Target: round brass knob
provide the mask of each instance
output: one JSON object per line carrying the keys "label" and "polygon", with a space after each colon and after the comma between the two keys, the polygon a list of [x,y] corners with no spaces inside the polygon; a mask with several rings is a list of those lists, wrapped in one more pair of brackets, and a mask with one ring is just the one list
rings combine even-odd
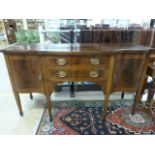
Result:
{"label": "round brass knob", "polygon": [[57,76],[63,78],[67,76],[67,72],[63,71],[59,71],[57,74],[59,75]]}
{"label": "round brass knob", "polygon": [[97,71],[90,71],[89,74],[90,77],[98,77],[99,76],[99,72]]}
{"label": "round brass knob", "polygon": [[61,65],[65,65],[67,62],[67,60],[63,58],[58,58],[56,61],[57,64],[63,66]]}
{"label": "round brass knob", "polygon": [[99,65],[100,63],[100,59],[96,58],[91,58],[90,61],[92,65]]}

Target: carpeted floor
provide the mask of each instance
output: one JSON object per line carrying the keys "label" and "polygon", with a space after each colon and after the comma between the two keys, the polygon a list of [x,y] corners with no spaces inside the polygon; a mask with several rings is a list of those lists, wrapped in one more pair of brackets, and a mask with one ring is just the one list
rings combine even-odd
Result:
{"label": "carpeted floor", "polygon": [[106,121],[102,121],[102,111],[103,105],[102,101],[57,101],[53,102],[53,107],[52,111],[53,121],[49,123],[48,112],[46,107],[41,120],[41,121],[36,134],[39,135],[116,135],[149,134],[155,134],[155,112],[151,115],[143,111],[143,107],[139,107],[134,115],[131,115],[131,109],[133,101],[131,100],[125,100],[121,101],[119,100],[117,101],[111,101],[108,109]]}

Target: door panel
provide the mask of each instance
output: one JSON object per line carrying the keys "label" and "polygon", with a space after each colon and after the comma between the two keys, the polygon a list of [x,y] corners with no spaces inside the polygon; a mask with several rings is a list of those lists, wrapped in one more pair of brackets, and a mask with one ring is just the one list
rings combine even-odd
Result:
{"label": "door panel", "polygon": [[123,90],[130,91],[135,91],[138,86],[141,76],[143,68],[145,57],[145,55],[133,55],[135,56],[127,55],[122,55],[120,56],[116,56],[115,61],[114,69],[113,80],[113,89],[119,91],[125,91]]}
{"label": "door panel", "polygon": [[33,90],[31,91],[39,90],[37,91],[42,90],[42,78],[40,64],[39,57],[37,56],[11,56],[9,57],[10,61],[11,68],[13,72],[13,74],[18,91],[19,90]]}

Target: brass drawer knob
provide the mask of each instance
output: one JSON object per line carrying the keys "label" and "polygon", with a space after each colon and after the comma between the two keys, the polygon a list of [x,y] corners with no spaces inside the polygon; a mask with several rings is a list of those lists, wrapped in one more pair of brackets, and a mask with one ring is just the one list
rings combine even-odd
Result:
{"label": "brass drawer knob", "polygon": [[57,76],[63,78],[67,76],[67,72],[63,71],[60,71],[56,74],[59,75]]}
{"label": "brass drawer knob", "polygon": [[90,61],[92,65],[99,65],[100,63],[100,59],[96,58],[91,58]]}
{"label": "brass drawer knob", "polygon": [[67,60],[63,58],[58,58],[56,61],[57,65],[61,65],[61,66],[66,64],[67,62]]}
{"label": "brass drawer knob", "polygon": [[99,75],[99,71],[90,71],[89,74],[90,77],[98,77]]}

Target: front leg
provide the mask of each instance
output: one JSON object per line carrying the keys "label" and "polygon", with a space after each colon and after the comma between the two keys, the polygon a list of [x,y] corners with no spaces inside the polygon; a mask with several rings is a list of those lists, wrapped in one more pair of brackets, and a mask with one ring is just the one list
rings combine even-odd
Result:
{"label": "front leg", "polygon": [[30,94],[30,98],[32,101],[33,97],[32,93],[30,93]]}
{"label": "front leg", "polygon": [[70,89],[70,97],[75,97],[75,87],[74,82],[71,82]]}
{"label": "front leg", "polygon": [[106,87],[105,86],[105,84],[101,82],[99,83],[102,88],[102,91],[104,91],[104,87],[105,89],[105,99],[103,101],[103,115],[102,116],[104,121],[105,121],[107,113],[107,111],[109,103],[110,91],[109,87]]}
{"label": "front leg", "polygon": [[126,93],[122,92],[121,95],[121,99],[124,99],[124,94]]}
{"label": "front leg", "polygon": [[13,90],[16,101],[17,106],[19,111],[19,115],[22,116],[23,116],[23,113],[20,99],[19,94],[16,90]]}
{"label": "front leg", "polygon": [[139,92],[137,91],[135,95],[134,101],[131,113],[134,114],[137,107],[137,105],[141,100],[141,96],[142,98],[140,90]]}
{"label": "front leg", "polygon": [[103,120],[107,119],[106,118],[107,111],[109,103],[109,94],[106,94],[105,97],[104,105],[103,114]]}
{"label": "front leg", "polygon": [[46,94],[47,104],[48,111],[49,115],[49,121],[51,122],[53,120],[52,115],[52,102],[50,98],[50,94]]}
{"label": "front leg", "polygon": [[52,93],[54,92],[54,87],[59,83],[54,82],[46,86],[45,92],[47,101],[47,105],[49,116],[49,120],[50,122],[53,121],[52,112],[52,102],[51,98],[50,98]]}

